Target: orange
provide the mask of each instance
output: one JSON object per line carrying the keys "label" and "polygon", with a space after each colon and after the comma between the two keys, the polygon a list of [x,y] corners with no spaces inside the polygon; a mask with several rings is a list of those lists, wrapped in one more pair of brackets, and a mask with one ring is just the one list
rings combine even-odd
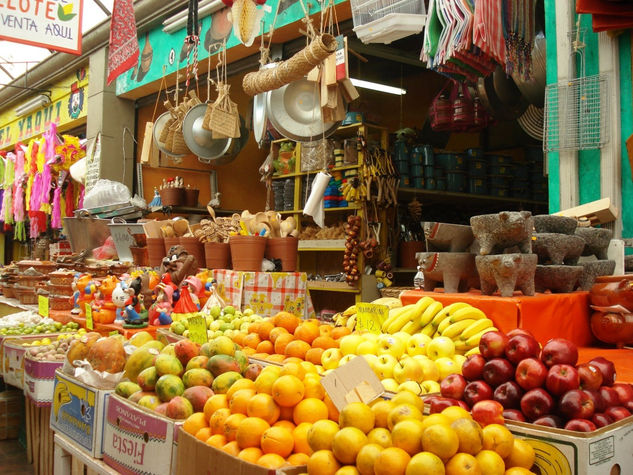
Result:
{"label": "orange", "polygon": [[[443,461],[436,455],[425,451],[417,454],[412,457],[407,467],[406,475],[445,475],[445,466]],[[494,471],[482,471],[482,474],[489,475],[503,475],[503,467],[501,471],[502,472]],[[501,462],[501,468],[503,465],[503,460],[499,458]]]}
{"label": "orange", "polygon": [[296,377],[301,380],[303,380],[305,376],[305,370],[299,363],[295,362],[286,362],[282,367],[279,376],[292,375]]}
{"label": "orange", "polygon": [[347,335],[351,334],[351,330],[346,327],[334,327],[331,332],[331,335],[333,339],[338,340]]}
{"label": "orange", "polygon": [[203,442],[204,442],[209,438],[212,436],[211,429],[208,427],[203,427],[196,432],[195,437]]}
{"label": "orange", "polygon": [[395,407],[391,401],[379,399],[370,406],[373,413],[375,417],[375,427],[386,428],[388,427],[388,416],[390,411]]}
{"label": "orange", "polygon": [[318,370],[315,364],[312,363],[307,361],[301,361],[299,364],[304,368],[306,375],[311,374],[319,375],[318,374]]}
{"label": "orange", "polygon": [[293,416],[294,406],[290,406],[286,407],[280,406],[280,415],[279,419],[291,422],[293,421]]}
{"label": "orange", "polygon": [[243,341],[247,333],[237,332],[232,337],[233,342],[239,345],[240,346],[244,346]]}
{"label": "orange", "polygon": [[269,339],[273,344],[275,343],[278,336],[284,334],[289,334],[289,333],[285,328],[281,327],[276,327],[270,331],[269,335]]}
{"label": "orange", "polygon": [[285,354],[288,356],[295,357],[299,358],[303,360],[307,352],[311,349],[310,345],[306,342],[301,340],[296,340],[289,342],[285,349]]}
{"label": "orange", "polygon": [[336,474],[334,475],[359,475],[359,471],[358,470],[354,465],[347,465],[342,467],[334,473]]}
{"label": "orange", "polygon": [[302,359],[297,357],[283,355],[286,356],[282,362],[282,364],[293,363],[297,364],[301,364],[303,361]]}
{"label": "orange", "polygon": [[277,327],[282,327],[286,329],[290,333],[294,333],[296,329],[300,323],[300,319],[296,316],[288,312],[283,311],[274,316],[274,322]]}
{"label": "orange", "polygon": [[292,465],[290,466],[306,465],[310,457],[310,456],[304,453],[295,453],[290,455],[287,459],[288,464]]}
{"label": "orange", "polygon": [[278,377],[278,374],[268,371],[262,371],[255,380],[255,389],[257,393],[261,393],[272,394],[272,386]]}
{"label": "orange", "polygon": [[314,398],[322,400],[325,396],[325,390],[320,381],[321,377],[317,374],[307,373],[303,381],[305,389],[304,398]]}
{"label": "orange", "polygon": [[292,433],[294,440],[294,453],[303,453],[309,455],[313,452],[307,440],[307,435],[313,424],[308,422],[303,422],[296,426]]}
{"label": "orange", "polygon": [[222,450],[234,456],[238,456],[238,455],[240,451],[239,447],[236,441],[230,441],[222,447]]}
{"label": "orange", "polygon": [[273,469],[278,469],[285,465],[286,461],[284,458],[276,454],[270,453],[272,454],[264,454],[258,459],[256,463],[266,468]]}
{"label": "orange", "polygon": [[341,463],[348,464],[355,463],[358,454],[360,450],[367,442],[367,437],[361,430],[355,427],[344,427],[337,432],[332,441],[332,450],[335,456]]}
{"label": "orange", "polygon": [[277,404],[284,407],[290,407],[294,406],[303,399],[305,391],[303,383],[296,376],[288,375],[282,375],[272,384],[272,396]]}
{"label": "orange", "polygon": [[406,451],[411,456],[412,456],[422,451],[421,441],[421,437],[424,430],[421,422],[416,420],[403,420],[395,425],[391,433],[392,440],[392,444],[394,447],[398,447]]}
{"label": "orange", "polygon": [[255,354],[256,350],[250,347],[246,346],[244,346],[241,351],[247,356],[251,356]]}
{"label": "orange", "polygon": [[294,340],[294,336],[291,334],[282,334],[277,337],[275,341],[274,346],[275,353],[281,355],[285,355],[285,351],[286,347],[290,342]]}
{"label": "orange", "polygon": [[306,422],[313,423],[319,420],[328,419],[328,408],[322,400],[315,398],[307,398],[302,400],[294,407],[293,414],[293,422],[298,425]]}
{"label": "orange", "polygon": [[514,438],[513,448],[510,455],[505,460],[505,464],[506,468],[517,467],[522,467],[530,469],[534,463],[535,457],[535,452],[533,447],[529,443],[522,439]]}
{"label": "orange", "polygon": [[228,403],[230,408],[230,403],[233,396],[237,391],[244,389],[255,389],[255,385],[253,381],[246,378],[243,378],[238,380],[227,390],[226,394]]}
{"label": "orange", "polygon": [[391,447],[383,450],[376,459],[374,465],[374,469],[375,475],[404,475],[408,464],[411,458],[407,452],[397,447]]}
{"label": "orange", "polygon": [[340,466],[332,451],[328,450],[319,450],[312,454],[307,464],[307,471],[308,475],[334,475]]}
{"label": "orange", "polygon": [[259,458],[264,454],[259,447],[249,447],[240,451],[238,455],[239,458],[248,462],[252,463],[256,463]]}
{"label": "orange", "polygon": [[250,348],[256,349],[258,344],[262,341],[257,333],[249,333],[244,338],[243,342],[245,346],[252,347]]}
{"label": "orange", "polygon": [[359,429],[366,434],[374,428],[375,422],[375,416],[370,407],[366,404],[359,402],[347,404],[340,413],[339,420],[339,424],[341,428],[351,426]]}
{"label": "orange", "polygon": [[273,424],[273,427],[282,427],[290,431],[291,432],[293,432],[296,427],[295,424],[288,420],[278,420],[277,422]]}
{"label": "orange", "polygon": [[257,332],[259,336],[262,340],[266,340],[269,339],[270,332],[275,328],[274,324],[269,319],[260,321]]}
{"label": "orange", "polygon": [[294,332],[295,338],[301,340],[310,344],[320,335],[319,331],[318,326],[312,323],[303,323],[298,326]]}
{"label": "orange", "polygon": [[385,448],[393,446],[391,433],[388,429],[384,428],[376,427],[367,434],[368,442],[379,445]]}
{"label": "orange", "polygon": [[319,336],[312,341],[312,348],[318,348],[327,349],[331,348],[338,347],[338,345],[334,339],[329,336]]}
{"label": "orange", "polygon": [[474,456],[478,454],[482,450],[483,440],[483,432],[480,425],[472,419],[466,418],[459,418],[452,422],[451,427],[456,433],[459,439],[459,447],[458,451],[470,454]]}
{"label": "orange", "polygon": [[241,389],[236,391],[230,399],[229,406],[232,414],[238,413],[246,415],[247,413],[247,408],[248,404],[252,397],[256,394],[254,389]]}
{"label": "orange", "polygon": [[239,424],[236,434],[236,440],[241,450],[242,449],[252,447],[259,447],[261,436],[271,426],[264,420],[257,417],[245,417]]}
{"label": "orange", "polygon": [[370,443],[363,446],[359,452],[356,459],[356,467],[358,471],[361,475],[374,475],[374,465],[375,461],[383,450],[383,447],[378,444]]}
{"label": "orange", "polygon": [[262,434],[260,443],[263,452],[267,454],[272,453],[279,455],[283,457],[288,457],[293,452],[294,446],[294,439],[292,433],[283,427],[271,427]]}
{"label": "orange", "polygon": [[530,471],[530,470],[523,467],[511,467],[505,471],[504,475],[529,475],[534,473]]}
{"label": "orange", "polygon": [[280,354],[270,354],[266,359],[266,360],[271,362],[280,363],[284,360],[285,356],[286,355]]}
{"label": "orange", "polygon": [[445,464],[446,475],[482,475],[482,472],[477,460],[473,455],[466,453],[457,453]]}
{"label": "orange", "polygon": [[322,348],[314,348],[315,347],[312,348],[306,352],[305,356],[305,360],[312,363],[316,365],[320,365],[321,363],[321,357],[324,351]]}
{"label": "orange", "polygon": [[227,442],[225,436],[222,434],[214,434],[206,440],[206,444],[207,444],[214,447],[219,448],[223,447]]}
{"label": "orange", "polygon": [[320,336],[324,336],[331,337],[334,327],[330,325],[326,324],[322,324],[320,325],[319,326],[319,332]]}
{"label": "orange", "polygon": [[209,421],[209,425],[211,429],[212,434],[224,434],[224,424],[226,420],[231,414],[231,413],[229,408],[220,408],[214,412]]}
{"label": "orange", "polygon": [[228,408],[228,403],[226,394],[215,394],[206,401],[203,411],[208,422],[209,421],[214,412],[218,409],[223,408]]}
{"label": "orange", "polygon": [[417,419],[421,421],[423,420],[423,416],[419,409],[414,406],[410,404],[399,404],[393,408],[390,412],[388,416],[388,427],[390,430],[400,421],[406,419]]}
{"label": "orange", "polygon": [[273,424],[278,420],[280,413],[279,407],[275,402],[270,394],[262,393],[260,394],[256,394],[252,396],[247,405],[247,415],[250,417],[257,417],[263,419],[269,424]]}
{"label": "orange", "polygon": [[409,390],[405,390],[401,391],[398,391],[395,395],[391,400],[394,406],[394,407],[403,404],[410,404],[418,408],[422,413],[424,410],[424,401],[416,394]]}
{"label": "orange", "polygon": [[183,425],[183,429],[191,435],[195,435],[199,430],[203,428],[208,427],[208,423],[205,414],[200,412],[201,413],[195,413],[188,417],[185,421]]}
{"label": "orange", "polygon": [[482,474],[489,475],[504,475],[506,470],[505,463],[501,456],[495,452],[491,450],[482,450],[475,457],[481,470]]}
{"label": "orange", "polygon": [[459,448],[459,438],[456,432],[449,426],[441,424],[436,424],[425,428],[422,435],[422,444],[423,450],[433,453],[445,461],[446,461],[454,455],[456,454]]}
{"label": "orange", "polygon": [[248,333],[258,333],[260,327],[262,322],[263,321],[259,320],[251,323],[250,324],[248,328]]}
{"label": "orange", "polygon": [[326,450],[331,450],[334,437],[339,432],[339,427],[336,422],[329,420],[323,420],[313,423],[307,434],[307,440],[310,447],[313,451]]}
{"label": "orange", "polygon": [[498,453],[501,457],[505,459],[510,456],[514,448],[514,437],[505,426],[498,424],[489,424],[483,428],[483,449],[492,450]]}
{"label": "orange", "polygon": [[332,421],[338,422],[339,418],[340,415],[338,410],[332,401],[330,397],[326,393],[323,400],[327,407],[328,407],[328,411],[329,419],[334,420]]}
{"label": "orange", "polygon": [[272,342],[268,340],[263,340],[257,345],[256,350],[259,353],[268,354],[272,354],[274,351],[274,346]]}
{"label": "orange", "polygon": [[228,442],[235,441],[237,432],[240,422],[246,418],[245,414],[237,413],[228,416],[224,422],[224,434]]}

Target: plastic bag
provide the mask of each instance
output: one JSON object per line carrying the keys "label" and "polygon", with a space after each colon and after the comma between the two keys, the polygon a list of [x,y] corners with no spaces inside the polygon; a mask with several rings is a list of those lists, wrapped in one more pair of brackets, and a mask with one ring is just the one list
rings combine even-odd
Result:
{"label": "plastic bag", "polygon": [[93,249],[93,255],[95,259],[104,260],[112,259],[117,257],[117,253],[116,248],[114,244],[113,237],[109,236],[101,247]]}
{"label": "plastic bag", "polygon": [[125,203],[129,202],[131,195],[129,190],[124,184],[104,179],[100,179],[86,194],[84,198],[84,207],[88,209],[106,206],[121,203]]}

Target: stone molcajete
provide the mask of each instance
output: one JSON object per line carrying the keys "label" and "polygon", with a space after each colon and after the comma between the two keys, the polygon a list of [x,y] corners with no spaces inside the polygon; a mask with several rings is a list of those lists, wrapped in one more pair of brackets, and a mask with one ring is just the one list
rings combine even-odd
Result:
{"label": "stone molcajete", "polygon": [[605,260],[608,258],[607,253],[608,247],[613,234],[611,230],[602,228],[586,227],[580,227],[576,229],[575,234],[583,238],[586,242],[582,256],[588,256],[595,255],[598,260]]}
{"label": "stone molcajete", "polygon": [[535,275],[535,288],[537,292],[543,292],[549,290],[554,293],[567,293],[573,291],[579,278],[583,271],[583,266],[553,265],[537,265]]}
{"label": "stone molcajete", "polygon": [[597,260],[595,261],[588,261],[579,263],[579,265],[583,267],[583,272],[579,278],[578,283],[579,290],[590,291],[595,281],[598,276],[611,275],[613,274],[615,267],[615,260]]}
{"label": "stone molcajete", "polygon": [[551,215],[545,214],[547,215],[534,215],[534,226],[536,233],[556,233],[560,234],[573,235],[575,230],[577,227],[577,220],[574,218],[562,216]]}
{"label": "stone molcajete", "polygon": [[442,282],[446,293],[466,292],[471,288],[479,288],[479,280],[475,264],[475,255],[465,252],[424,252],[415,254],[419,263],[419,267],[424,275],[424,291],[431,291]]}
{"label": "stone molcajete", "polygon": [[502,297],[511,297],[515,289],[521,290],[524,295],[530,296],[534,295],[534,276],[537,263],[537,256],[534,254],[524,254],[515,253],[511,254],[505,254],[485,256],[476,256],[476,267],[480,277],[481,287],[483,295],[492,295],[498,287]]}
{"label": "stone molcajete", "polygon": [[585,241],[581,237],[570,235],[554,233],[535,233],[533,243],[533,250],[538,256],[539,264],[545,264],[562,265],[563,263],[567,265],[575,266],[585,246]]}
{"label": "stone molcajete", "polygon": [[596,338],[604,342],[614,344],[619,348],[624,345],[633,343],[633,283],[632,276],[623,276],[619,282],[596,283],[591,289],[590,296],[592,306],[607,307],[618,305],[624,308],[619,313],[616,309],[606,312],[595,311],[591,318],[591,329]]}
{"label": "stone molcajete", "polygon": [[504,211],[497,214],[491,214],[475,216],[471,217],[470,221],[473,233],[480,245],[480,255],[485,256],[491,254],[502,254],[505,250],[517,247],[520,253],[527,254],[531,254],[531,240],[533,228],[533,219],[531,213],[527,211],[516,212]]}
{"label": "stone molcajete", "polygon": [[470,226],[447,223],[433,222],[426,222],[424,225],[424,231],[426,242],[426,250],[436,252],[467,252],[473,241],[474,237]]}

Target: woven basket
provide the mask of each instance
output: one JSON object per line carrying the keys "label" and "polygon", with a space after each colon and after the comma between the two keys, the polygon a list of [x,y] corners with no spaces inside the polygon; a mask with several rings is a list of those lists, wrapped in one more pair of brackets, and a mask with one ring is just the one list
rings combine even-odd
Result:
{"label": "woven basket", "polygon": [[398,298],[401,292],[408,290],[414,290],[414,287],[387,287],[380,289],[381,298],[382,297],[387,297]]}

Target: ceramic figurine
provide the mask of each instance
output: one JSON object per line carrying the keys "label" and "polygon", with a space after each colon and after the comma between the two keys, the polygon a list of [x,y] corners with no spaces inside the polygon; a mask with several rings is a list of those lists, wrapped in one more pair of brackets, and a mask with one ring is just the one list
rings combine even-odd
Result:
{"label": "ceramic figurine", "polygon": [[531,254],[531,241],[533,229],[533,218],[529,211],[514,212],[504,211],[497,214],[491,214],[475,216],[471,217],[470,221],[473,233],[480,245],[480,254],[484,256],[492,254],[501,254],[507,249],[518,247],[519,252],[526,254]]}
{"label": "ceramic figurine", "polygon": [[473,241],[474,237],[470,226],[436,222],[424,222],[424,231],[426,242],[426,251],[467,252]]}
{"label": "ceramic figurine", "polygon": [[178,287],[187,276],[195,274],[198,268],[198,264],[196,258],[188,253],[184,247],[180,245],[170,247],[170,249],[167,256],[163,259],[159,273],[163,275],[168,274],[171,282]]}
{"label": "ceramic figurine", "polygon": [[145,308],[144,303],[144,296],[142,292],[142,281],[141,277],[137,277],[131,281],[127,289],[128,298],[125,302],[125,321],[124,328],[141,328],[147,326],[148,312]]}
{"label": "ceramic figurine", "polygon": [[443,283],[444,290],[448,293],[465,292],[472,288],[479,288],[479,280],[475,264],[475,255],[465,252],[423,252],[415,254],[424,275],[424,291],[432,291],[439,283]]}
{"label": "ceramic figurine", "polygon": [[191,299],[196,306],[199,311],[201,306],[199,295],[202,290],[202,283],[198,277],[190,276],[185,279],[184,283],[187,287],[189,291]]}
{"label": "ceramic figurine", "polygon": [[537,262],[537,256],[534,254],[505,254],[486,256],[476,256],[476,266],[480,277],[481,289],[483,295],[492,295],[497,287],[503,297],[511,297],[515,289],[520,289],[524,295],[530,296],[534,295],[534,278]]}
{"label": "ceramic figurine", "polygon": [[172,298],[173,294],[173,288],[167,284],[160,283],[155,287],[156,298],[149,310],[149,318],[150,324],[157,326],[164,325],[168,325],[172,323],[171,315],[173,308],[173,302]]}
{"label": "ceramic figurine", "polygon": [[121,283],[118,283],[116,287],[112,293],[112,303],[116,306],[116,310],[115,314],[116,316],[115,321],[119,323],[123,322],[124,318],[124,310],[125,304],[128,298],[128,294],[123,288]]}

